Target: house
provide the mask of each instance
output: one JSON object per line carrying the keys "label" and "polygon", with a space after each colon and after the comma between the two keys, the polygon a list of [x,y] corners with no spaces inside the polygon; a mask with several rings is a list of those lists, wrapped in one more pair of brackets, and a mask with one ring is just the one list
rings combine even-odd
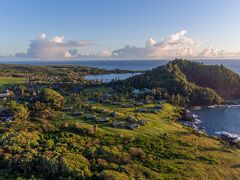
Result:
{"label": "house", "polygon": [[136,119],[134,117],[130,116],[129,115],[126,119],[126,121],[130,122],[128,123],[132,123],[136,122]]}
{"label": "house", "polygon": [[145,108],[141,108],[136,110],[138,111],[136,112],[145,112],[149,111]]}
{"label": "house", "polygon": [[76,116],[81,115],[84,113],[81,111],[79,112],[73,112],[72,115]]}
{"label": "house", "polygon": [[161,110],[157,109],[152,109],[151,111],[152,113],[156,113],[156,114]]}
{"label": "house", "polygon": [[145,120],[141,119],[141,121],[140,119],[138,123],[143,126],[145,126],[147,124],[147,120]]}
{"label": "house", "polygon": [[108,115],[111,117],[117,117],[117,113],[116,112],[112,112]]}
{"label": "house", "polygon": [[98,123],[100,123],[109,122],[109,118],[99,117],[101,118],[97,118],[96,121]]}
{"label": "house", "polygon": [[139,102],[134,104],[137,106],[143,106],[145,104],[143,102]]}
{"label": "house", "polygon": [[72,111],[72,107],[66,107],[65,109],[64,107],[62,111],[66,111],[64,112],[68,111]]}
{"label": "house", "polygon": [[134,89],[131,93],[132,95],[136,97],[144,94],[151,94],[152,92],[152,90],[147,88],[142,88],[144,89]]}
{"label": "house", "polygon": [[121,105],[121,102],[112,102],[113,105]]}
{"label": "house", "polygon": [[8,89],[6,92],[0,93],[0,98],[5,98],[11,95],[10,94],[9,90]]}
{"label": "house", "polygon": [[127,127],[132,130],[139,128],[141,126],[137,123],[132,123],[134,124],[129,124]]}
{"label": "house", "polygon": [[134,105],[132,104],[122,104],[121,107],[127,108],[134,107]]}
{"label": "house", "polygon": [[147,100],[145,99],[143,103],[146,104],[151,104],[153,102],[151,100]]}
{"label": "house", "polygon": [[87,114],[85,118],[88,119],[96,119],[96,116],[92,114],[89,114],[88,116]]}
{"label": "house", "polygon": [[0,121],[5,122],[11,122],[13,119],[14,118],[10,115],[5,115],[0,117]]}
{"label": "house", "polygon": [[163,109],[163,106],[161,105],[156,105],[155,108],[161,110],[159,109]]}
{"label": "house", "polygon": [[100,101],[103,103],[107,103],[111,104],[112,103],[111,100],[104,100]]}
{"label": "house", "polygon": [[126,124],[125,123],[124,121],[115,121],[117,122],[113,122],[112,125],[114,127],[122,127]]}

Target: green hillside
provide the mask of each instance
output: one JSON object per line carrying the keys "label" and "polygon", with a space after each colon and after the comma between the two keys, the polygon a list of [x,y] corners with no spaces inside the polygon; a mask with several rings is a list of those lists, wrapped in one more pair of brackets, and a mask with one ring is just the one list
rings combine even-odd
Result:
{"label": "green hillside", "polygon": [[136,88],[149,88],[154,89],[156,94],[162,98],[166,98],[175,103],[181,105],[186,106],[205,105],[218,104],[222,103],[224,99],[239,97],[240,83],[240,79],[239,75],[221,65],[222,66],[214,65],[206,65],[196,62],[189,61],[185,60],[175,60],[170,62],[165,65],[157,67],[140,75],[128,79],[124,82]]}

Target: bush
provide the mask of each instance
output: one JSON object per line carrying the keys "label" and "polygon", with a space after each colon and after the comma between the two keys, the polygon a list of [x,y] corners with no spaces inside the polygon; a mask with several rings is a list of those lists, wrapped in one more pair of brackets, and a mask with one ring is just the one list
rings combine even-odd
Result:
{"label": "bush", "polygon": [[55,110],[61,110],[63,107],[64,103],[64,99],[62,95],[61,95],[57,92],[51,89],[47,88],[46,88],[42,90],[39,96],[41,102],[45,103],[50,107]]}
{"label": "bush", "polygon": [[68,176],[80,179],[85,179],[91,176],[92,174],[89,168],[90,165],[88,161],[85,157],[80,154],[69,153],[65,155],[60,159],[61,170],[63,174]]}
{"label": "bush", "polygon": [[141,159],[145,157],[145,153],[144,152],[141,148],[131,147],[129,150],[130,155],[134,156],[132,157],[136,157],[140,159]]}
{"label": "bush", "polygon": [[5,104],[6,108],[3,112],[3,114],[7,114],[13,117],[14,120],[18,119],[25,120],[27,119],[29,115],[29,111],[28,110],[24,105],[20,104],[15,101],[11,101]]}
{"label": "bush", "polygon": [[129,178],[128,176],[122,173],[116,171],[110,170],[105,170],[101,172],[99,177],[100,179],[109,180],[128,180]]}

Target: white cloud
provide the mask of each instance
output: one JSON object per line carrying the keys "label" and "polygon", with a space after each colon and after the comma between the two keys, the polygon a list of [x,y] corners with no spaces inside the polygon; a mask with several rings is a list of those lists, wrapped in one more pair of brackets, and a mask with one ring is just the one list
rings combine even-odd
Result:
{"label": "white cloud", "polygon": [[53,37],[51,41],[55,43],[62,43],[64,39],[64,36],[62,34],[61,36],[57,36]]}
{"label": "white cloud", "polygon": [[203,58],[233,58],[240,57],[240,51],[236,51],[222,50],[220,50],[215,48],[210,47],[203,49],[200,53],[199,51],[198,57]]}
{"label": "white cloud", "polygon": [[31,58],[50,59],[54,59],[71,58],[75,57],[78,53],[76,49],[77,48],[85,46],[93,45],[94,43],[87,41],[70,41],[64,42],[64,36],[62,35],[53,37],[50,41],[47,37],[46,34],[42,33],[37,39],[31,41],[26,53],[18,53],[14,56],[24,58],[24,57]]}
{"label": "white cloud", "polygon": [[166,58],[187,57],[192,57],[196,55],[196,50],[199,44],[199,43],[194,40],[191,38],[186,36],[187,31],[183,30],[184,31],[181,31],[171,35],[165,39],[162,40],[158,42],[152,38],[151,38],[145,43],[145,47],[140,47],[130,46],[128,45],[123,48],[115,50],[112,52],[114,57],[133,58]]}
{"label": "white cloud", "polygon": [[199,48],[200,43],[187,35],[187,30],[183,30],[170,35],[165,38],[158,41],[153,38],[149,38],[145,43],[145,46],[141,47],[126,45],[125,47],[111,51],[107,50],[103,50],[99,52],[89,53],[84,53],[86,54],[79,53],[80,48],[86,46],[94,45],[94,43],[87,41],[65,41],[65,37],[63,35],[55,36],[49,39],[47,37],[45,33],[40,34],[39,37],[31,41],[26,53],[19,53],[15,54],[15,57],[26,58],[53,59],[69,59],[73,58],[77,59],[86,58],[101,58],[136,59],[163,59],[186,58],[233,58],[240,57],[240,51],[221,50],[209,47],[204,49]]}

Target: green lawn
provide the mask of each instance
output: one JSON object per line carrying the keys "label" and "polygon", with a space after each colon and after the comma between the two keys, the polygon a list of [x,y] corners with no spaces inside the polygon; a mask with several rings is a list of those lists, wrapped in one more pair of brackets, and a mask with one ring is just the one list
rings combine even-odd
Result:
{"label": "green lawn", "polygon": [[[180,139],[184,142],[190,146],[186,146],[182,145],[182,151],[190,155],[199,160],[185,160],[177,162],[173,160],[167,160],[166,164],[167,163],[171,164],[176,163],[180,163],[181,168],[190,169],[194,170],[195,174],[194,177],[201,179],[223,179],[234,178],[239,177],[240,171],[240,150],[234,147],[229,146],[225,143],[223,143],[219,140],[202,135],[198,134],[176,122],[169,120],[176,115],[175,111],[175,107],[169,104],[165,103],[162,110],[158,114],[150,113],[139,113],[139,118],[148,120],[148,124],[146,126],[142,126],[138,129],[134,130],[129,130],[125,128],[115,128],[111,127],[111,123],[99,124],[98,127],[98,131],[104,134],[117,134],[123,137],[129,136],[134,137],[139,137],[143,136],[151,138],[152,137],[156,137],[161,134],[165,133],[174,135],[172,136]],[[96,123],[93,121],[84,119],[83,117],[77,116],[72,116],[71,113],[66,113],[60,112],[54,120],[53,119],[54,124],[58,125],[64,122],[70,123],[81,123],[86,125],[91,126]],[[118,106],[95,104],[96,108],[103,108],[116,111],[122,116],[130,115],[134,115],[134,108],[119,108]],[[171,147],[171,150],[174,150],[174,147]],[[200,160],[202,158],[205,160]]]}
{"label": "green lawn", "polygon": [[[149,136],[155,136],[164,133],[166,133],[178,131],[182,131],[185,129],[183,129],[178,126],[174,126],[174,124],[168,119],[175,115],[174,111],[175,107],[171,105],[166,103],[163,107],[164,107],[160,112],[156,114],[152,113],[138,113],[138,118],[140,119],[144,119],[148,121],[148,125],[142,126],[138,129],[133,130],[129,130],[125,128],[112,128],[111,123],[107,123],[99,124],[98,125],[100,129],[101,130],[106,133],[115,133],[130,136],[136,136],[140,135]],[[55,119],[64,122],[75,123],[79,122],[87,125],[91,125],[95,124],[95,122],[91,120],[87,120],[83,118],[85,117],[75,116],[71,115],[71,113],[59,113]],[[130,115],[134,116],[134,108],[119,108],[112,106],[106,105],[108,106],[97,104],[94,106],[101,108],[109,109],[110,111],[114,111],[118,112],[118,114],[124,118],[125,117],[129,115]],[[114,120],[114,118],[111,119]],[[55,123],[58,124],[58,122]],[[63,118],[62,120],[60,119]]]}
{"label": "green lawn", "polygon": [[0,90],[2,90],[9,86],[17,84],[22,84],[26,82],[27,81],[26,78],[9,77],[0,77]]}

